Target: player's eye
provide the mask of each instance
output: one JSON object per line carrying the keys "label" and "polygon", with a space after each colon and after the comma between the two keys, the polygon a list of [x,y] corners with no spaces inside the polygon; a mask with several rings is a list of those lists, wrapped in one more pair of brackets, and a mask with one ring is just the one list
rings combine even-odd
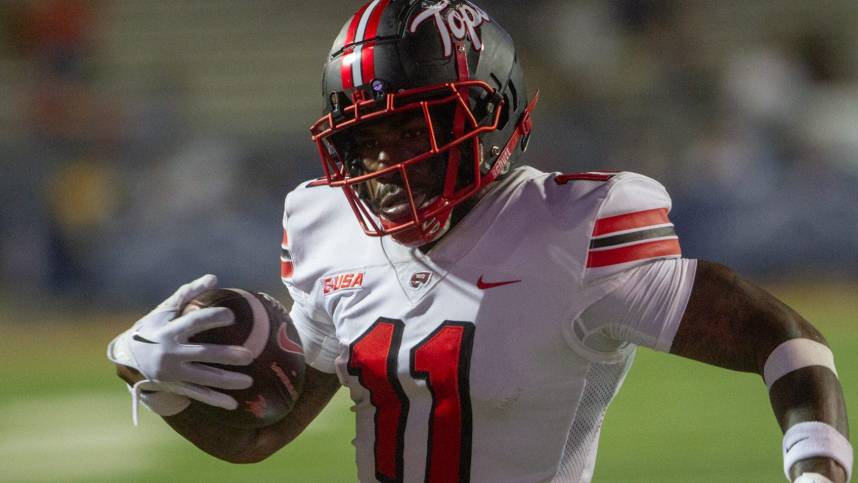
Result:
{"label": "player's eye", "polygon": [[363,153],[367,153],[372,151],[378,148],[379,143],[376,139],[368,138],[370,139],[358,140],[356,146],[358,152]]}

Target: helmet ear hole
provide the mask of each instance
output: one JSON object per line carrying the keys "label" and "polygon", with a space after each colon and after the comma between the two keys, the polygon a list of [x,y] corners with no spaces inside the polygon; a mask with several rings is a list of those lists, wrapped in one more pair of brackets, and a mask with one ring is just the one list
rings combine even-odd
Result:
{"label": "helmet ear hole", "polygon": [[513,82],[508,82],[508,89],[510,93],[512,98],[512,102],[511,106],[513,112],[517,112],[519,109],[519,98],[517,90]]}

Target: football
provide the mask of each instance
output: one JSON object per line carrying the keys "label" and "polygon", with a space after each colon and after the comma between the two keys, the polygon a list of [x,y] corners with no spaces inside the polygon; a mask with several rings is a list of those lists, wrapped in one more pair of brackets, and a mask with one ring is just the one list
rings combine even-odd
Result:
{"label": "football", "polygon": [[243,428],[257,428],[267,426],[281,420],[292,408],[302,389],[305,367],[304,356],[298,335],[285,308],[275,298],[263,293],[252,293],[239,289],[212,289],[189,301],[181,313],[208,307],[226,307],[234,313],[235,321],[232,325],[207,330],[192,337],[189,342],[212,344],[239,345],[250,349],[256,357],[248,366],[209,365],[227,370],[250,375],[254,381],[251,387],[241,390],[214,389],[232,396],[239,403],[236,410],[226,410],[192,400],[192,406],[199,413],[205,414],[220,424]]}

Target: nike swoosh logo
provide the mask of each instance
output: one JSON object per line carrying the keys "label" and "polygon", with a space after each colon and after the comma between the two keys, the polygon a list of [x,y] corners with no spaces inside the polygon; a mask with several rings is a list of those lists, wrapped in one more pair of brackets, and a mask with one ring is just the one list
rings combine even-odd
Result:
{"label": "nike swoosh logo", "polygon": [[158,344],[158,342],[152,341],[145,338],[141,336],[137,333],[133,334],[132,339],[136,341],[148,344]]}
{"label": "nike swoosh logo", "polygon": [[497,282],[484,282],[482,274],[477,282],[477,287],[482,290],[484,290],[521,282],[521,280],[516,280]]}
{"label": "nike swoosh logo", "polygon": [[793,447],[802,442],[809,439],[809,437],[804,437],[797,440],[785,448],[785,452],[789,452]]}

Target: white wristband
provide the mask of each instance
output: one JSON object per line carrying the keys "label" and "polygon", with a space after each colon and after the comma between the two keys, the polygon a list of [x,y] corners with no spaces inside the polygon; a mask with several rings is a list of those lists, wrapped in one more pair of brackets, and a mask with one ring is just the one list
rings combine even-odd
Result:
{"label": "white wristband", "polygon": [[833,483],[832,481],[823,475],[816,473],[803,473],[792,483]]}
{"label": "white wristband", "polygon": [[785,434],[783,440],[784,462],[784,470],[786,477],[790,479],[789,471],[796,462],[807,459],[820,457],[829,458],[835,461],[845,469],[847,474],[847,482],[851,477],[853,458],[853,451],[850,443],[837,429],[825,423],[819,422],[802,422],[790,427]]}

